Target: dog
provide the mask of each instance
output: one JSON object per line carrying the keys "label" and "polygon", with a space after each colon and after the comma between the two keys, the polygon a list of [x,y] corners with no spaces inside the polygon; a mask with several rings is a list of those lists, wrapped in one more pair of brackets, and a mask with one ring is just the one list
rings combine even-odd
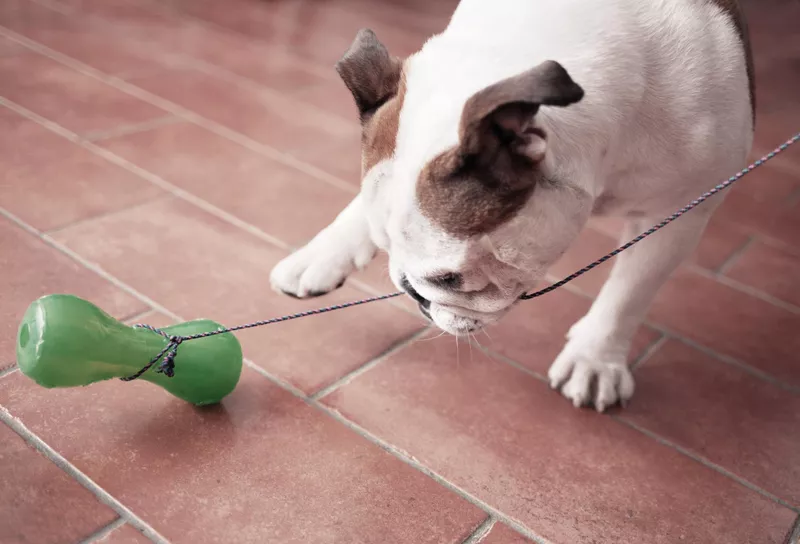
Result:
{"label": "dog", "polygon": [[[372,31],[363,29],[335,67],[358,107],[362,129],[362,190],[329,226],[271,270],[272,288],[300,298],[321,295],[339,287],[351,273],[367,265],[379,249],[388,252],[392,282],[418,302],[421,312],[443,331],[462,336],[499,321],[567,249],[592,215],[625,217],[624,241],[632,238],[745,165],[753,140],[755,101],[752,59],[745,19],[737,0],[463,0],[456,8],[446,29],[405,60],[392,56]],[[570,328],[565,346],[548,371],[549,382],[577,406],[591,405],[599,411],[632,398],[635,383],[626,362],[632,340],[659,288],[696,245],[721,198],[717,196],[619,256],[590,311]]]}

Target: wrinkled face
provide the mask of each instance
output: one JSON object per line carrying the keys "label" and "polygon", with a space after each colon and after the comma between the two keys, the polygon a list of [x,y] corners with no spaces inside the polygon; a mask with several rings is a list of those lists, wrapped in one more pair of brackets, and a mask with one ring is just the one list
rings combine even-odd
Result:
{"label": "wrinkled face", "polygon": [[415,121],[404,108],[409,97],[402,61],[392,58],[370,31],[362,31],[337,67],[360,109],[362,125],[362,195],[373,241],[389,254],[391,280],[419,303],[420,310],[440,328],[452,334],[466,335],[500,319],[562,253],[585,221],[585,201],[565,184],[547,174],[547,135],[535,124],[535,116],[541,104],[565,106],[581,99],[583,93],[559,64],[549,61],[522,74],[486,88],[472,96],[463,107],[453,141],[431,155],[420,154],[414,144]]}

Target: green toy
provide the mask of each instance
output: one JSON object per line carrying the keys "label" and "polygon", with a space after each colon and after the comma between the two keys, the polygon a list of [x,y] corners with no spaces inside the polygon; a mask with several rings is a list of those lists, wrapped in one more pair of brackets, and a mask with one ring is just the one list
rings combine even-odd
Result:
{"label": "green toy", "polygon": [[16,350],[19,369],[27,376],[46,388],[81,386],[104,380],[136,376],[149,360],[152,364],[137,377],[160,386],[172,394],[195,405],[214,404],[233,391],[240,377],[242,366],[242,349],[236,337],[229,332],[194,339],[190,342],[182,343],[186,337],[223,329],[221,325],[210,320],[195,320],[159,329],[163,334],[144,328],[126,326],[87,301],[71,295],[50,295],[38,299],[29,306],[19,327]]}

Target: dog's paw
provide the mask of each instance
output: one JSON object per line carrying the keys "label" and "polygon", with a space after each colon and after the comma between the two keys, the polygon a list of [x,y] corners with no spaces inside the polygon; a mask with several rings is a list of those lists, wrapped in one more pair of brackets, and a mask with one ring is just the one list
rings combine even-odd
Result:
{"label": "dog's paw", "polygon": [[375,254],[375,247],[371,244],[362,244],[358,246],[351,246],[334,243],[327,243],[323,240],[316,240],[285,258],[274,267],[270,275],[270,282],[273,289],[279,292],[299,298],[308,298],[323,295],[340,287],[354,270],[362,268],[368,264]]}
{"label": "dog's paw", "polygon": [[570,341],[549,369],[548,376],[551,387],[558,390],[577,407],[588,405],[594,406],[598,412],[602,412],[608,407],[618,403],[625,404],[633,395],[635,386],[633,377],[623,356],[616,355],[611,357],[603,350],[576,349],[570,346]]}

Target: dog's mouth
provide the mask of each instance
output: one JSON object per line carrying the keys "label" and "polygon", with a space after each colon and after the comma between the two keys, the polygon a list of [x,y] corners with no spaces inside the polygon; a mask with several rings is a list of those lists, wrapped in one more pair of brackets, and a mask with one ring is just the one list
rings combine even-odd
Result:
{"label": "dog's mouth", "polygon": [[429,321],[433,321],[430,311],[431,302],[419,294],[413,287],[404,275],[401,280],[401,287],[411,298],[417,302],[420,311]]}

